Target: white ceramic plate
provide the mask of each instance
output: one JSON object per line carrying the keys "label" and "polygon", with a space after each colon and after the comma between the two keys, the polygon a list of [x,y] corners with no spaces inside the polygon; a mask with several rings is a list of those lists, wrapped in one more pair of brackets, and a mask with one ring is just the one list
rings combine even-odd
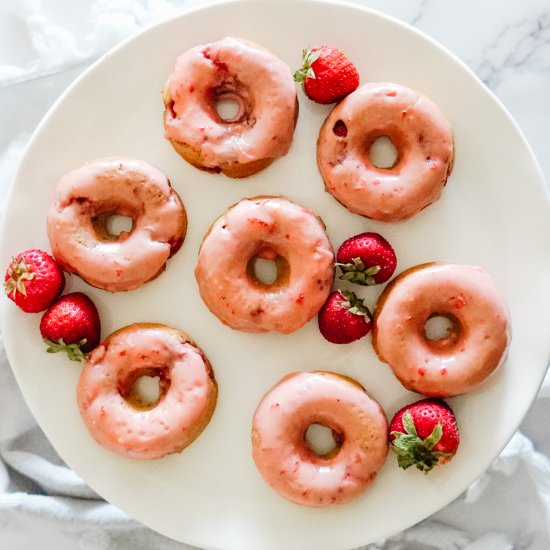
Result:
{"label": "white ceramic plate", "polygon": [[[197,441],[183,453],[152,462],[130,461],[104,450],[91,439],[80,418],[74,399],[80,365],[46,354],[38,333],[39,315],[25,315],[5,299],[1,301],[2,329],[10,361],[30,408],[61,456],[101,495],[143,523],[168,536],[200,547],[247,549],[311,548],[316,550],[355,547],[398,531],[428,516],[460,494],[483,471],[511,437],[535,396],[549,362],[550,346],[546,324],[550,303],[550,207],[541,173],[526,142],[505,110],[461,62],[424,35],[387,17],[356,6],[305,1],[267,2],[244,1],[204,7],[148,30],[104,57],[72,85],[47,115],[31,141],[9,196],[1,243],[2,266],[7,264],[11,255],[30,247],[49,248],[45,230],[45,217],[51,191],[61,175],[88,160],[115,154],[144,159],[166,172],[187,206],[189,221],[188,239],[160,278],[136,291],[111,295],[70,276],[67,290],[84,290],[97,302],[103,322],[103,336],[129,323],[139,321],[162,322],[185,330],[199,342],[214,366],[220,390],[219,402],[211,423]],[[510,306],[513,322],[513,340],[507,365],[473,394],[451,400],[461,428],[460,454],[449,464],[426,476],[414,470],[399,471],[391,454],[373,487],[349,505],[324,509],[306,509],[283,500],[262,481],[251,459],[250,439],[251,417],[261,396],[288,371],[328,369],[357,378],[392,416],[398,407],[419,397],[402,389],[387,367],[377,360],[368,337],[344,348],[326,343],[319,335],[315,321],[290,336],[237,333],[223,326],[201,304],[193,274],[199,243],[211,222],[239,198],[261,194],[283,194],[322,215],[335,248],[347,237],[366,230],[382,232],[396,248],[399,271],[419,263],[434,260],[483,265],[494,277]],[[316,168],[315,145],[318,130],[330,108],[313,104],[300,93],[300,115],[291,152],[261,173],[240,182],[198,171],[182,161],[163,138],[161,89],[177,55],[191,46],[230,35],[243,37],[263,44],[296,69],[303,46],[329,42],[342,48],[357,65],[363,81],[394,81],[425,92],[445,111],[455,130],[457,151],[455,168],[441,199],[409,221],[383,225],[349,213],[326,192]],[[372,308],[380,288],[359,290]]]}

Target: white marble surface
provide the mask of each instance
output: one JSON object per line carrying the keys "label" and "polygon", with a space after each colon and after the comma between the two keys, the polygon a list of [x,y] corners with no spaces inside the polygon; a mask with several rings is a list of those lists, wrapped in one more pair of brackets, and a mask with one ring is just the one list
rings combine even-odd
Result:
{"label": "white marble surface", "polygon": [[[0,128],[0,200],[4,200],[6,189],[30,133],[65,86],[102,53],[128,35],[196,1],[173,0],[0,0]],[[92,493],[67,471],[43,438],[21,399],[10,373],[1,356],[0,383],[0,548],[23,550],[39,545],[44,549],[114,549],[185,548],[138,526],[110,506],[99,504]],[[497,0],[451,2],[447,0],[364,0],[355,2],[370,6],[411,24],[430,35],[464,60],[501,100],[518,122],[539,160],[546,178],[550,182],[550,106],[550,4],[548,0],[524,0],[520,2],[501,2]],[[548,379],[516,436],[486,474],[455,502],[414,528],[376,546],[380,548],[521,549],[539,550],[550,548],[550,423],[550,384]],[[45,466],[51,478],[38,479]],[[31,457],[41,457],[38,466]],[[58,500],[71,492],[69,500]],[[45,499],[55,499],[55,506]],[[49,505],[52,513],[44,514]]]}

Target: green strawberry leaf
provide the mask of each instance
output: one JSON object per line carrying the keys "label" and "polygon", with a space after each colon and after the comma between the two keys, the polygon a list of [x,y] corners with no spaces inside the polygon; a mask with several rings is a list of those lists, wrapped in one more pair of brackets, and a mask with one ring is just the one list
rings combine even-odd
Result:
{"label": "green strawberry leaf", "polygon": [[86,337],[78,342],[70,344],[65,344],[62,338],[57,342],[52,341],[47,339],[43,339],[46,344],[48,345],[47,350],[48,353],[66,352],[70,360],[79,362],[83,362],[86,360],[86,356],[81,348],[86,344],[87,340]]}
{"label": "green strawberry leaf", "polygon": [[443,434],[442,424],[439,422],[435,425],[429,436],[423,439],[418,435],[411,412],[407,411],[402,415],[402,420],[405,433],[398,431],[393,431],[389,434],[393,439],[391,443],[391,447],[398,457],[398,466],[405,469],[413,465],[425,473],[427,473],[444,458],[452,455],[441,451],[433,451],[434,446],[440,441]]}
{"label": "green strawberry leaf", "polygon": [[356,296],[353,292],[345,290],[340,290],[340,292],[346,301],[342,302],[342,306],[348,310],[352,314],[360,316],[364,316],[371,319],[372,317],[370,312],[361,299]]}
{"label": "green strawberry leaf", "polygon": [[345,280],[364,286],[371,286],[377,284],[377,283],[374,277],[380,270],[380,266],[376,265],[367,268],[360,257],[354,257],[350,263],[344,263],[336,262],[335,265],[341,268],[342,274],[340,277],[341,280]]}

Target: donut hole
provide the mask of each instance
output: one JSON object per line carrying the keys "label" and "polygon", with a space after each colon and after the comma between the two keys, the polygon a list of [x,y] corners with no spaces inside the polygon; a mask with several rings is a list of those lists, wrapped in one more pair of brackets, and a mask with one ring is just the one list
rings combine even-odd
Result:
{"label": "donut hole", "polygon": [[215,105],[216,110],[220,118],[224,121],[229,122],[233,121],[237,119],[241,110],[241,103],[236,99],[227,97],[225,98],[219,98]]}
{"label": "donut hole", "polygon": [[157,368],[141,369],[132,375],[125,386],[126,389],[121,391],[121,394],[128,403],[134,408],[140,410],[149,410],[155,407],[167,392],[170,382],[163,369]]}
{"label": "donut hole", "polygon": [[270,249],[269,251],[261,251],[251,257],[247,265],[247,273],[249,278],[253,283],[268,287],[284,285],[288,279],[289,269],[289,265],[286,259]]}
{"label": "donut hole", "polygon": [[115,241],[119,239],[124,235],[131,233],[133,231],[135,224],[134,219],[132,216],[125,213],[111,212],[107,212],[94,216],[92,219],[92,224],[96,234],[100,240],[109,241]]}
{"label": "donut hole", "polygon": [[312,423],[306,430],[304,436],[304,441],[309,450],[321,458],[330,458],[336,455],[342,446],[343,440],[343,436],[335,430],[320,423]]}
{"label": "donut hole", "polygon": [[247,90],[236,83],[228,82],[223,85],[212,92],[212,103],[219,122],[228,124],[240,122],[245,119],[249,111],[249,104]]}
{"label": "donut hole", "polygon": [[423,328],[423,335],[430,345],[438,347],[448,347],[456,344],[460,337],[462,330],[461,324],[457,317],[450,313],[433,313],[426,321]]}
{"label": "donut hole", "polygon": [[108,216],[105,222],[105,226],[106,230],[110,235],[118,237],[122,232],[129,233],[133,230],[134,220],[129,216],[120,215],[116,214],[111,214],[113,215]]}
{"label": "donut hole", "polygon": [[389,136],[383,135],[375,138],[370,144],[368,148],[368,154],[370,161],[376,168],[385,169],[392,169],[397,165],[399,158],[398,150]]}

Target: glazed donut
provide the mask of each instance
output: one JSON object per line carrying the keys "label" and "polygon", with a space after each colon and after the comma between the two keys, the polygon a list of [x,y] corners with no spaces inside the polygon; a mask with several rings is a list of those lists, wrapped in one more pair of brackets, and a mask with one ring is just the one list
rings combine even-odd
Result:
{"label": "glazed donut", "polygon": [[[411,268],[400,274],[385,288],[375,308],[372,335],[373,346],[380,360],[390,365],[397,378],[407,389],[431,397],[447,397],[466,393],[474,389],[505,361],[511,334],[509,313],[491,277],[482,267],[439,263],[428,263]],[[435,317],[445,317],[449,324],[446,335],[431,340],[426,333],[426,322]]]}
{"label": "glazed donut", "polygon": [[[350,211],[379,221],[390,222],[409,218],[439,198],[452,168],[454,156],[453,132],[449,123],[441,111],[431,100],[415,91],[400,85],[387,83],[367,83],[348,96],[332,110],[321,128],[317,144],[317,163],[327,190]],[[388,136],[397,150],[397,159],[391,168],[377,168],[370,159],[370,148],[378,137]]]}
{"label": "glazed donut", "polygon": [[[64,270],[78,275],[91,285],[111,292],[132,290],[153,279],[163,271],[167,261],[181,246],[185,237],[187,225],[186,213],[182,202],[163,173],[143,161],[127,159],[108,158],[85,164],[62,177],[55,189],[47,215],[47,231],[53,255]],[[115,214],[130,217],[132,221],[132,229],[115,236],[108,231],[107,224],[110,217]]]}
{"label": "glazed donut", "polygon": [[[157,459],[167,454],[181,451],[195,440],[207,425],[213,413],[217,398],[217,386],[211,366],[202,352],[185,333],[173,328],[158,324],[139,323],[128,326],[113,333],[89,355],[81,373],[77,389],[77,401],[83,420],[94,439],[105,448],[126,457],[137,459]],[[142,376],[158,376],[160,393],[158,400],[151,404],[144,404],[134,392],[134,384]]]}
{"label": "glazed donut", "polygon": [[[257,469],[268,484],[283,497],[295,503],[307,506],[319,507],[344,503],[358,496],[371,484],[385,461],[388,450],[388,427],[385,415],[379,404],[367,395],[363,387],[352,379],[330,372],[298,372],[286,376],[266,394],[258,406],[253,418],[252,439],[252,453]],[[313,424],[320,424],[332,430],[336,446],[328,455],[318,455],[305,441],[306,430]]]}
{"label": "glazed donut", "polygon": [[[182,54],[177,60],[175,67],[164,88],[163,97],[165,106],[164,119],[165,136],[180,155],[194,166],[212,172],[222,172],[230,177],[237,178],[249,176],[267,167],[274,159],[286,155],[291,145],[298,112],[296,88],[289,67],[270,52],[255,43],[228,37],[217,42],[197,46]],[[217,111],[217,103],[227,100],[236,102],[239,111],[230,119],[223,119]]]}
{"label": "glazed donut", "polygon": [[[297,330],[310,320],[320,309],[330,292],[334,275],[334,254],[323,224],[312,212],[282,197],[257,197],[242,200],[233,206],[213,223],[201,246],[195,273],[201,297],[210,311],[229,327],[246,332],[261,332],[274,331],[289,333]],[[277,276],[271,285],[261,282],[255,275],[253,265],[256,258],[275,260],[277,267]]]}

